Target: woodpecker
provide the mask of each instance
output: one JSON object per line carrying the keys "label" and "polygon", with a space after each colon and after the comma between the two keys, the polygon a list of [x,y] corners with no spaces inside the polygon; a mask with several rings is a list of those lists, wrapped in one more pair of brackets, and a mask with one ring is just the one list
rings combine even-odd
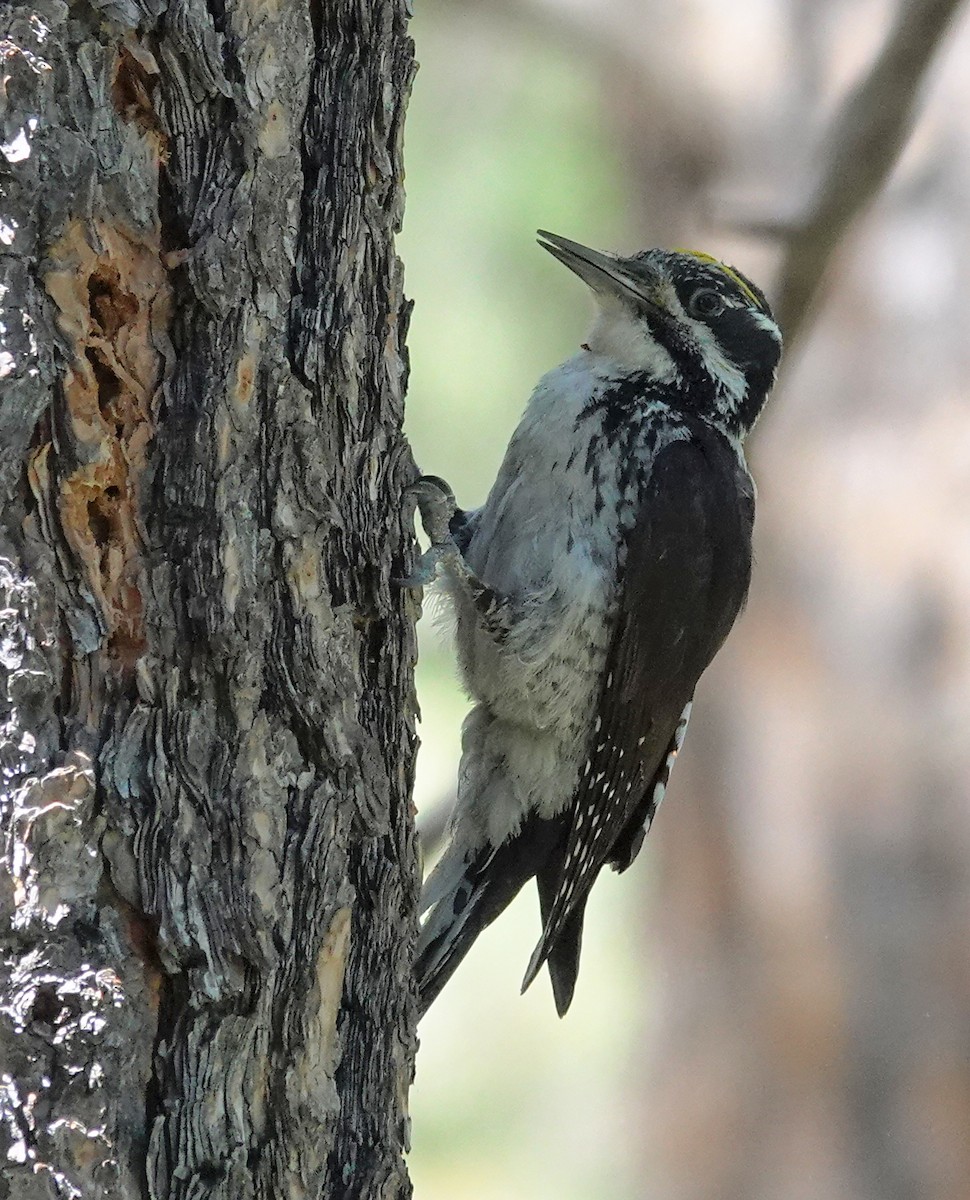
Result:
{"label": "woodpecker", "polygon": [[415,969],[422,1014],[436,997],[483,928],[495,919],[530,878],[536,878],[543,930],[523,980],[523,992],[546,963],[560,1017],[569,1009],[577,979],[584,911],[590,890],[605,865],[624,872],[634,860],[657,811],[683,740],[697,681],[722,644],[747,598],[751,569],[755,490],[742,447],[772,388],[781,354],[782,337],[763,292],[737,270],[702,252],[653,249],[622,258],[539,230],[540,245],[585,282],[594,299],[595,319],[579,351],[539,380],[483,507],[462,512],[444,480],[425,475],[408,489],[432,543],[403,584],[422,587],[438,576],[455,609],[460,669],[474,705],[463,726],[457,798],[446,851],[424,885]]}

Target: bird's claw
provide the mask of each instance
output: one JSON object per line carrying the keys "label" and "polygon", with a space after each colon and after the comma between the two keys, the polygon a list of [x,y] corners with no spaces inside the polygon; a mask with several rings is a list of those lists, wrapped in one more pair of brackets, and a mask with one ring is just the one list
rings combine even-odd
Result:
{"label": "bird's claw", "polygon": [[431,542],[429,549],[422,554],[407,577],[396,580],[399,586],[411,588],[428,586],[433,580],[439,563],[444,559],[456,553],[457,549],[449,526],[457,507],[453,492],[444,480],[436,476],[422,476],[406,488],[404,494],[405,502],[412,499],[416,504],[421,516],[423,526]]}
{"label": "bird's claw", "polygon": [[423,526],[433,546],[451,541],[450,523],[457,509],[455,497],[449,485],[439,477],[430,475],[421,477],[407,487],[404,494],[406,499],[413,499],[416,503],[421,516]]}

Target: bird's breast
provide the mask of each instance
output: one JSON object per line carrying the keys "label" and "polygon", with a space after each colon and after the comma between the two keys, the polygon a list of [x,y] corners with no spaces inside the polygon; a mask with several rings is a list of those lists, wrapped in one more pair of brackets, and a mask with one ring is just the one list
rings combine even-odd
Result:
{"label": "bird's breast", "polygon": [[459,608],[459,640],[468,688],[497,714],[545,728],[560,728],[565,739],[579,738],[592,719],[616,609],[619,571],[625,531],[631,525],[657,440],[655,430],[639,419],[618,430],[614,417],[589,409],[590,395],[560,392],[557,403],[533,403],[516,433],[466,551],[467,562],[483,582],[498,595],[508,597],[515,619],[506,636],[498,640],[479,624],[470,605]]}

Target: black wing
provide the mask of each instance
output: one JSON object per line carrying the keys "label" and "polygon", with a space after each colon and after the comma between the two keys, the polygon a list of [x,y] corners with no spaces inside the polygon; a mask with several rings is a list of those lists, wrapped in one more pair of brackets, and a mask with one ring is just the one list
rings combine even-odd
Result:
{"label": "black wing", "polygon": [[722,644],[744,603],[750,577],[754,501],[752,481],[724,437],[698,423],[689,440],[672,443],[657,456],[642,498],[638,518],[627,540],[622,592],[589,750],[572,806],[572,822],[555,892],[547,879],[541,889],[544,932],[530,963],[523,986],[527,987],[548,958],[560,1014],[568,1007],[577,970],[583,906],[594,881],[605,862],[623,870],[634,858],[663,790],[697,680]]}

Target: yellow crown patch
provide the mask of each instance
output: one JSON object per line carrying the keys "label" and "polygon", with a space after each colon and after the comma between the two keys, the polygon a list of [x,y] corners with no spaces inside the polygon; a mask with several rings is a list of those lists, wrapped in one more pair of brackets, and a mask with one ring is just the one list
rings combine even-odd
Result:
{"label": "yellow crown patch", "polygon": [[679,253],[687,254],[701,262],[714,266],[726,274],[759,309],[763,309],[763,301],[753,291],[751,287],[736,270],[708,253],[679,247],[674,250]]}

